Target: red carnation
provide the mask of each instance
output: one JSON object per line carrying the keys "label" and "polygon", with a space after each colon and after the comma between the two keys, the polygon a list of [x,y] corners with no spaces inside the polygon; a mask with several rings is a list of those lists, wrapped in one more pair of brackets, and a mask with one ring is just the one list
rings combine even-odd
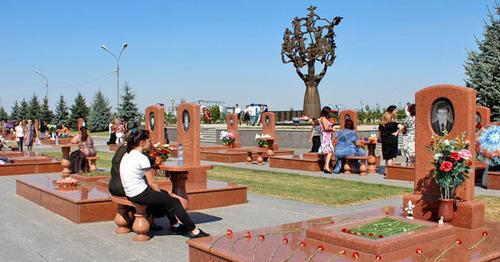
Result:
{"label": "red carnation", "polygon": [[348,234],[352,234],[351,230],[347,230],[347,232]]}
{"label": "red carnation", "polygon": [[369,233],[369,235],[370,237],[374,236],[374,233]]}
{"label": "red carnation", "polygon": [[462,244],[462,241],[459,239],[458,238],[455,242],[455,244],[460,245]]}
{"label": "red carnation", "polygon": [[342,232],[346,233],[347,231],[347,229],[346,228],[342,228]]}
{"label": "red carnation", "polygon": [[444,172],[448,172],[452,170],[453,166],[453,165],[454,164],[449,161],[443,161],[440,166],[440,170]]}
{"label": "red carnation", "polygon": [[416,253],[420,255],[421,253],[422,255],[423,251],[421,248],[417,248],[416,251]]}
{"label": "red carnation", "polygon": [[382,260],[382,256],[378,255],[377,257],[376,255],[376,260],[378,261]]}
{"label": "red carnation", "polygon": [[452,152],[450,156],[450,158],[454,160],[455,161],[459,161],[461,158],[460,154],[457,152]]}
{"label": "red carnation", "polygon": [[247,232],[245,235],[245,236],[247,239],[251,239],[251,233],[252,232],[248,231]]}
{"label": "red carnation", "polygon": [[265,236],[261,234],[261,236],[260,234],[258,238],[260,239],[258,240],[264,240],[265,238]]}
{"label": "red carnation", "polygon": [[283,244],[287,244],[288,242],[288,238],[284,237],[286,238],[283,238],[282,242]]}
{"label": "red carnation", "polygon": [[305,241],[301,241],[300,243],[300,247],[305,247],[306,245]]}
{"label": "red carnation", "polygon": [[364,232],[362,232],[362,236],[365,236],[367,234]]}
{"label": "red carnation", "polygon": [[489,234],[486,232],[487,231],[483,232],[482,233],[483,236],[487,236]]}
{"label": "red carnation", "polygon": [[385,237],[381,234],[377,237],[381,238]]}
{"label": "red carnation", "polygon": [[359,253],[357,252],[353,252],[352,255],[352,257],[357,258],[359,257]]}
{"label": "red carnation", "polygon": [[231,229],[227,229],[226,234],[226,235],[228,238],[232,238],[233,234],[233,231]]}
{"label": "red carnation", "polygon": [[473,163],[472,161],[469,161],[465,164],[469,167],[472,167]]}
{"label": "red carnation", "polygon": [[324,246],[322,245],[318,245],[318,249],[319,251],[323,251],[324,250]]}

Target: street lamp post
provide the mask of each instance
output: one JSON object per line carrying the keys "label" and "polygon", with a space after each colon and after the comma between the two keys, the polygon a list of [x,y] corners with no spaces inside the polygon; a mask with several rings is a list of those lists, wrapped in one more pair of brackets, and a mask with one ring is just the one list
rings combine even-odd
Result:
{"label": "street lamp post", "polygon": [[106,47],[105,45],[101,45],[101,48],[108,52],[109,53],[113,56],[116,62],[116,67],[117,81],[116,86],[117,84],[117,109],[118,111],[120,98],[119,93],[119,62],[122,54],[125,49],[128,45],[127,43],[124,43],[122,48],[118,56],[117,56]]}
{"label": "street lamp post", "polygon": [[46,91],[46,96],[48,100],[48,81],[47,77],[40,72],[41,71],[35,70],[34,69],[34,73],[41,76],[45,81],[46,83],[45,87]]}

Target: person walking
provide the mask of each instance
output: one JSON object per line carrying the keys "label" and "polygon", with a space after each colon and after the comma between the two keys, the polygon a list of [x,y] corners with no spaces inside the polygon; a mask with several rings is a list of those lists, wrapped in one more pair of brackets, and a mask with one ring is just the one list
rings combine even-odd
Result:
{"label": "person walking", "polygon": [[323,169],[325,173],[332,173],[330,166],[331,159],[334,151],[332,140],[332,135],[335,130],[332,123],[329,120],[329,115],[331,111],[331,107],[326,106],[321,110],[320,117],[321,143],[319,152],[324,154],[325,158],[325,163]]}
{"label": "person walking", "polygon": [[22,119],[15,128],[15,132],[16,138],[18,145],[19,150],[22,152],[23,152],[23,148],[24,132],[24,127]]}
{"label": "person walking", "polygon": [[309,142],[312,142],[312,147],[310,152],[318,152],[321,145],[321,128],[319,120],[317,118],[313,118],[312,121],[313,125],[311,129],[311,135],[309,139]]}
{"label": "person walking", "polygon": [[415,104],[412,104],[407,107],[407,115],[403,122],[404,129],[403,130],[403,153],[406,159],[406,165],[414,165],[415,161],[415,115],[416,113],[415,108]]}
{"label": "person walking", "polygon": [[28,123],[26,127],[26,131],[25,135],[26,137],[25,142],[28,149],[28,152],[32,152],[32,149],[34,141],[36,137],[36,133],[34,125],[32,124],[32,120],[28,120]]}
{"label": "person walking", "polygon": [[242,111],[239,105],[240,104],[236,104],[235,106],[234,113],[237,115],[238,119],[238,125],[241,125],[241,113]]}

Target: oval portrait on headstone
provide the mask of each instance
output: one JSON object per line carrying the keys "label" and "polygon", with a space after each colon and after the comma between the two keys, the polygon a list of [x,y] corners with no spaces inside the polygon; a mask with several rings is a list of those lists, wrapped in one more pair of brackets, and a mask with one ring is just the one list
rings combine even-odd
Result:
{"label": "oval portrait on headstone", "polygon": [[155,116],[154,112],[150,112],[149,116],[150,128],[152,132],[155,128]]}
{"label": "oval portrait on headstone", "polygon": [[270,116],[268,115],[266,115],[265,120],[266,125],[269,125],[270,123]]}
{"label": "oval portrait on headstone", "polygon": [[345,119],[343,120],[351,120],[351,116],[349,114],[345,114],[345,118],[344,116]]}
{"label": "oval portrait on headstone", "polygon": [[232,126],[234,125],[234,120],[231,116],[229,120],[229,125]]}
{"label": "oval portrait on headstone", "polygon": [[182,114],[182,126],[184,131],[187,132],[189,130],[190,124],[190,119],[189,112],[186,110],[184,110]]}
{"label": "oval portrait on headstone", "polygon": [[431,125],[434,133],[440,136],[444,135],[444,133],[450,133],[453,127],[454,121],[454,111],[453,107],[451,103],[448,99],[444,98],[439,98],[432,104],[431,113],[430,120],[431,118]]}
{"label": "oval portrait on headstone", "polygon": [[476,124],[480,124],[482,121],[481,114],[478,112],[476,112]]}

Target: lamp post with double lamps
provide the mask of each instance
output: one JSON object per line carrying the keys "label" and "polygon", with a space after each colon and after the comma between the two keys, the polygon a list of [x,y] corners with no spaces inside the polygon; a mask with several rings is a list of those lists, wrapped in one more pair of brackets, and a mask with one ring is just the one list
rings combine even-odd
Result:
{"label": "lamp post with double lamps", "polygon": [[117,88],[117,105],[116,107],[118,111],[120,98],[119,93],[119,62],[122,54],[125,49],[129,45],[126,43],[124,43],[122,48],[118,56],[117,56],[112,52],[104,45],[101,45],[101,48],[106,51],[113,56],[116,62],[116,66],[117,84],[116,82]]}

